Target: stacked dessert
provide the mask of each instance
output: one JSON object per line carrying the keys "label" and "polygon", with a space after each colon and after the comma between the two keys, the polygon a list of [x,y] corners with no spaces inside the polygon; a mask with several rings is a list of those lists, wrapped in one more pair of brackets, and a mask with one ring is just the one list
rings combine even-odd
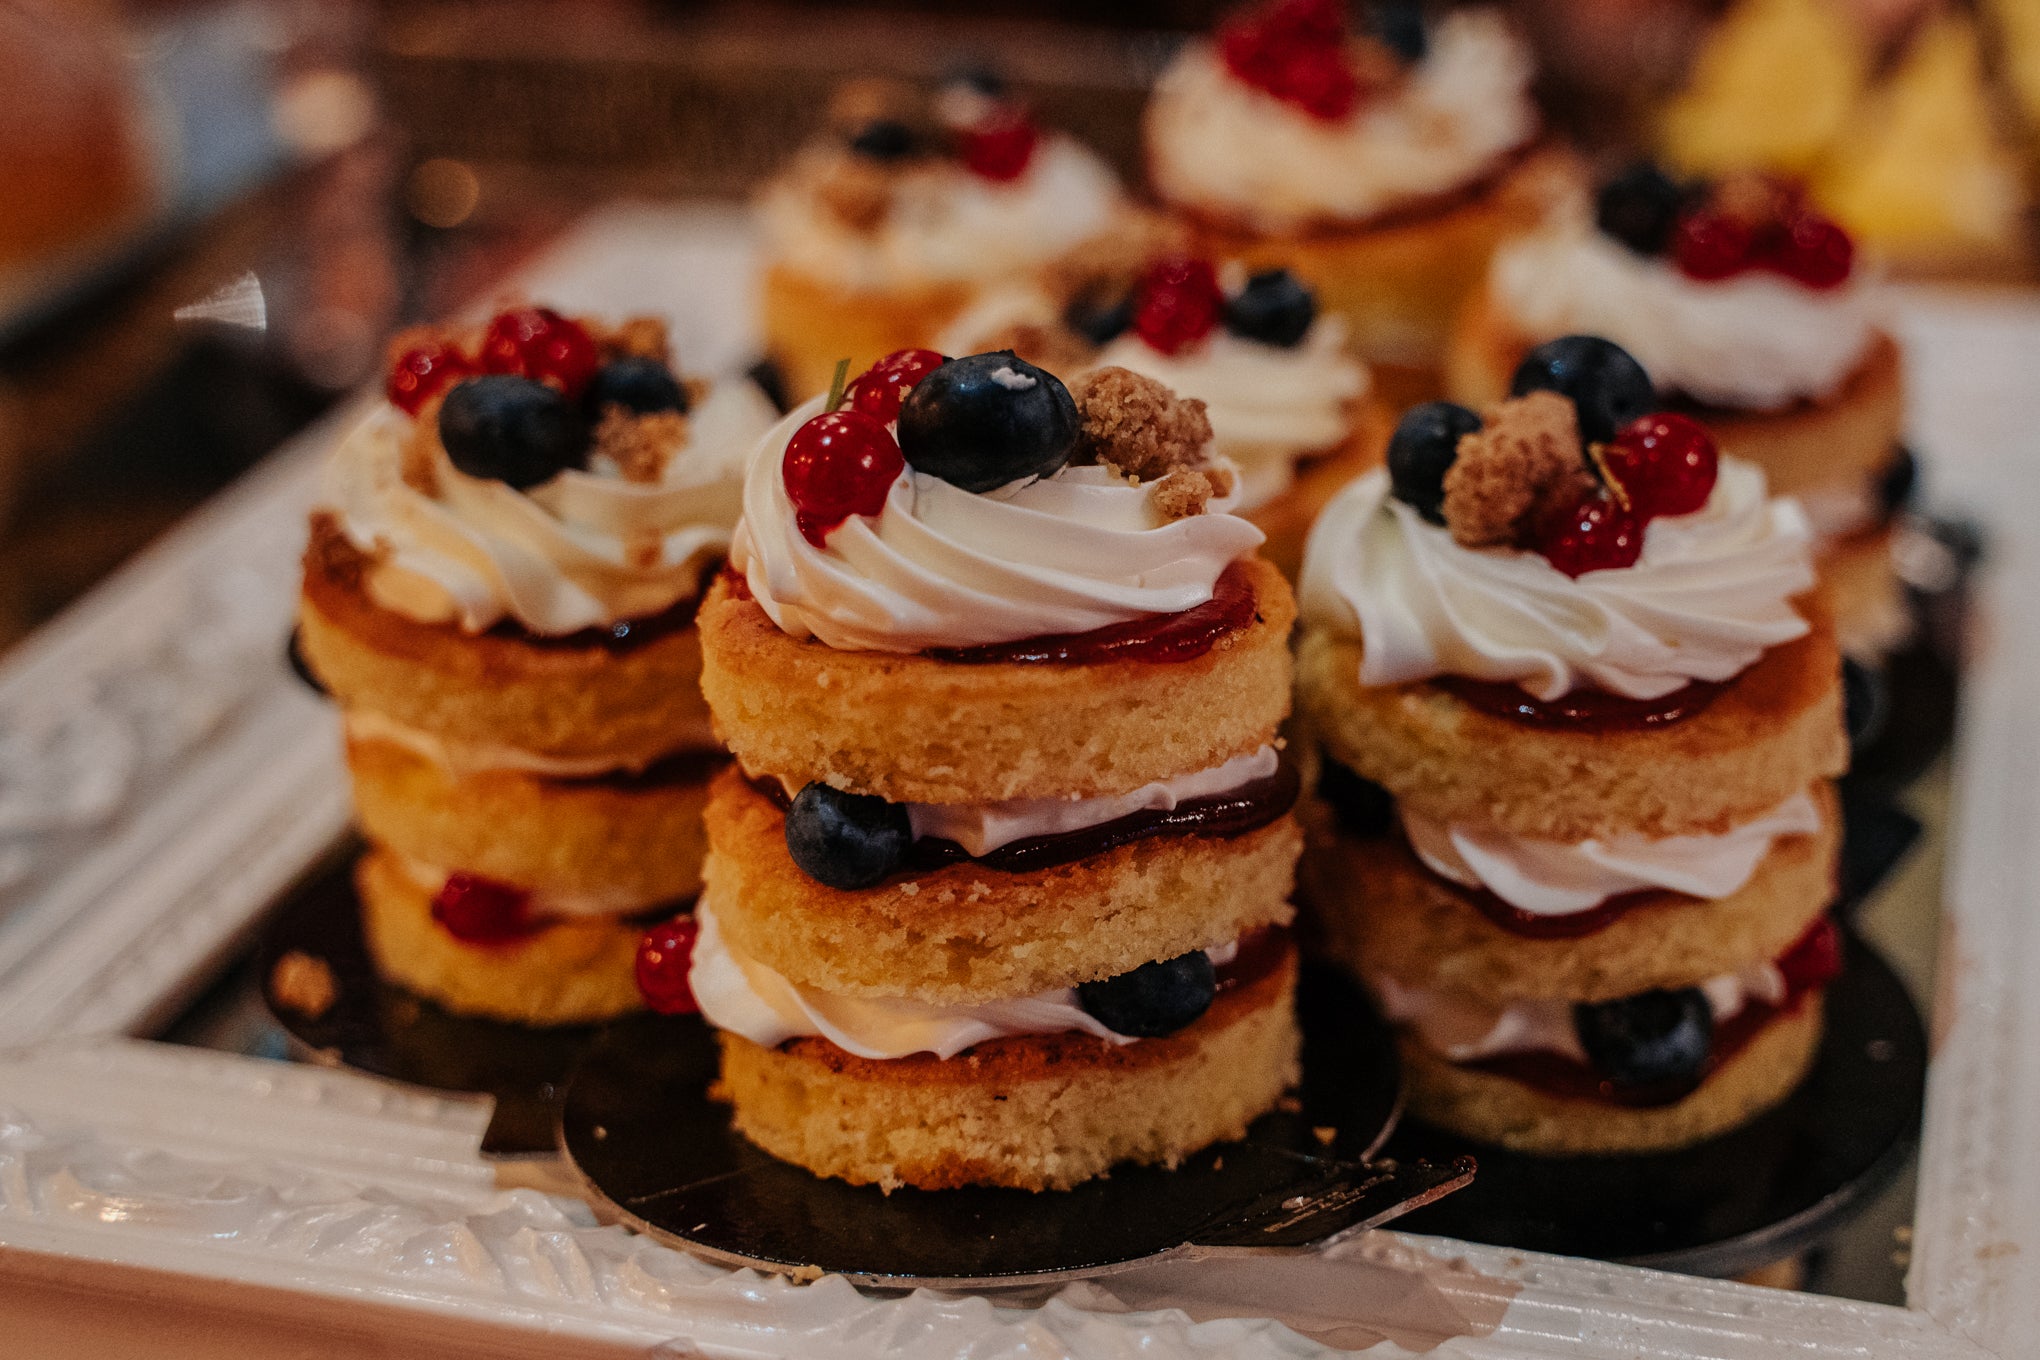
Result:
{"label": "stacked dessert", "polygon": [[1754,175],[1682,184],[1647,163],[1629,168],[1600,185],[1592,210],[1557,214],[1545,228],[1504,247],[1495,258],[1486,288],[1462,316],[1447,362],[1448,394],[1473,405],[1498,399],[1530,346],[1571,332],[1605,335],[1633,352],[1653,376],[1669,406],[1703,421],[1730,454],[1761,466],[1775,492],[1797,496],[1818,534],[1821,570],[1832,591],[1845,646],[1872,654],[1895,642],[1907,624],[1889,553],[1893,519],[1913,484],[1911,460],[1899,445],[1903,397],[1898,346],[1880,323],[1879,298],[1849,236],[1784,182]]}
{"label": "stacked dessert", "polygon": [[1499,241],[1534,224],[1567,171],[1564,161],[1535,151],[1540,122],[1528,91],[1532,70],[1527,49],[1494,12],[1455,11],[1431,29],[1415,3],[1371,5],[1367,32],[1351,33],[1341,0],[1274,0],[1225,22],[1214,41],[1191,44],[1161,76],[1145,117],[1149,173],[1161,201],[1193,222],[1208,254],[1262,268],[1285,265],[1319,289],[1326,310],[1347,316],[1358,352],[1378,361],[1425,366],[1436,363],[1455,312]]}
{"label": "stacked dessert", "polygon": [[1288,896],[1301,839],[1276,730],[1289,709],[1291,594],[1280,574],[1253,555],[1261,534],[1233,513],[1234,470],[1209,455],[1210,426],[1198,406],[1124,370],[1102,369],[1070,387],[1008,351],[955,359],[902,353],[857,378],[838,410],[813,401],[784,420],[753,456],[733,558],[701,609],[705,693],[738,765],[715,781],[708,811],[710,850],[690,978],[701,1011],[722,1033],[721,1093],[750,1140],[818,1174],[882,1185],[1067,1187],[1123,1161],[1166,1164],[1245,1130],[1298,1075]]}
{"label": "stacked dessert", "polygon": [[1315,292],[1284,268],[1254,273],[1176,251],[1057,270],[1051,284],[1002,289],[985,295],[943,337],[955,352],[1009,347],[1025,358],[1073,373],[1111,365],[1153,378],[1180,396],[1202,402],[1213,430],[1215,454],[1235,464],[1242,478],[1235,507],[1268,535],[1262,553],[1292,580],[1299,569],[1308,528],[1333,493],[1381,458],[1388,418],[1369,400],[1368,369],[1347,353],[1344,318],[1319,314]]}
{"label": "stacked dessert", "polygon": [[1414,410],[1398,426],[1386,469],[1363,477],[1332,503],[1311,539],[1304,575],[1299,704],[1323,755],[1305,880],[1332,953],[1359,973],[1402,1027],[1413,1111],[1487,1142],[1545,1154],[1656,1150],[1706,1138],[1781,1100],[1806,1071],[1821,1031],[1821,989],[1839,967],[1838,939],[1825,913],[1834,891],[1838,831],[1830,782],[1846,762],[1835,640],[1815,595],[1806,520],[1792,500],[1769,498],[1761,469],[1718,453],[1700,425],[1653,409],[1651,382],[1631,357],[1605,340],[1568,336],[1530,353],[1505,400],[1482,414],[1440,402]]}
{"label": "stacked dessert", "polygon": [[337,450],[311,530],[299,620],[304,657],[344,710],[359,821],[371,847],[357,871],[367,945],[384,976],[455,1011],[545,1026],[608,1017],[641,1004],[634,964],[647,921],[668,918],[698,890],[705,843],[700,817],[720,755],[699,689],[700,651],[692,615],[739,514],[743,458],[776,415],[750,384],[682,380],[673,370],[662,323],[636,319],[612,330],[535,307],[502,312],[479,334],[424,330],[401,341],[384,403]]}
{"label": "stacked dessert", "polygon": [[825,390],[839,358],[848,355],[859,368],[901,347],[930,344],[983,287],[1029,276],[1082,244],[1104,237],[1122,221],[1124,202],[1116,177],[1097,156],[1065,136],[1040,130],[1027,107],[995,77],[979,71],[928,95],[884,82],[860,81],[837,93],[828,131],[767,185],[758,203],[765,261],[762,305],[767,347],[797,399]]}

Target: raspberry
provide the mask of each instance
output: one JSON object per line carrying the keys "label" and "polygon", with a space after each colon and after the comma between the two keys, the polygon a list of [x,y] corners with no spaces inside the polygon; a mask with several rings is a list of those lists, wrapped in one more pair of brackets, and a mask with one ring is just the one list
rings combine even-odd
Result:
{"label": "raspberry", "polygon": [[481,945],[509,943],[535,932],[542,927],[529,917],[529,895],[514,887],[471,873],[451,873],[431,903],[431,917],[452,935],[465,943]]}
{"label": "raspberry", "polygon": [[847,387],[844,405],[870,416],[883,424],[890,424],[897,420],[906,392],[947,361],[944,355],[929,349],[903,349],[881,358]]}
{"label": "raspberry", "polygon": [[889,489],[906,465],[898,444],[886,426],[861,410],[843,409],[811,418],[792,435],[782,462],[782,475],[802,535],[818,548],[826,547],[826,535],[852,515],[877,515],[883,510]]}
{"label": "raspberry", "polygon": [[1301,108],[1314,117],[1331,122],[1347,116],[1358,101],[1361,86],[1345,55],[1347,29],[1343,7],[1335,0],[1281,0],[1276,4],[1233,20],[1220,30],[1220,53],[1230,72],[1244,83]]}
{"label": "raspberry", "polygon": [[1160,260],[1148,268],[1137,291],[1132,327],[1142,340],[1158,352],[1169,355],[1180,354],[1216,329],[1224,314],[1225,300],[1212,265],[1206,260],[1178,256]]}
{"label": "raspberry", "polygon": [[649,1008],[661,1015],[698,1014],[699,1005],[691,990],[690,973],[693,954],[698,934],[698,925],[692,915],[681,915],[651,927],[641,937],[635,964],[636,983]]}
{"label": "raspberry", "polygon": [[1815,213],[1805,211],[1785,224],[1762,262],[1767,267],[1812,289],[1821,290],[1835,287],[1846,281],[1852,271],[1854,247],[1850,236],[1837,224]]}
{"label": "raspberry", "polygon": [[428,341],[405,350],[396,360],[387,376],[385,389],[388,400],[406,413],[415,416],[426,402],[459,380],[475,375],[480,371],[472,359],[456,347],[437,341]]}
{"label": "raspberry", "polygon": [[1637,419],[1623,428],[1601,454],[1611,480],[1619,485],[1640,523],[1661,515],[1684,515],[1704,508],[1718,476],[1718,450],[1710,433],[1697,421],[1674,413],[1654,413]]}
{"label": "raspberry", "polygon": [[547,308],[520,308],[498,314],[488,326],[481,351],[481,365],[486,372],[516,375],[553,385],[571,399],[579,399],[600,366],[602,357],[590,334],[579,324]]}
{"label": "raspberry", "polygon": [[1569,504],[1563,503],[1546,514],[1537,525],[1536,548],[1556,568],[1573,579],[1592,571],[1629,567],[1639,559],[1643,538],[1643,522],[1597,488]]}
{"label": "raspberry", "polygon": [[1840,932],[1832,918],[1823,916],[1813,924],[1776,963],[1791,992],[1798,993],[1824,986],[1842,972],[1843,946]]}

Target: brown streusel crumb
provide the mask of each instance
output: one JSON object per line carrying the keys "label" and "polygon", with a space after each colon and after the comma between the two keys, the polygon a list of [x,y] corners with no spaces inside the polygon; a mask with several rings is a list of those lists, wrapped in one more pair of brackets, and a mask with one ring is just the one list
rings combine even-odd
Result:
{"label": "brown streusel crumb", "polygon": [[1233,487],[1233,476],[1229,469],[1221,467],[1176,468],[1151,485],[1150,497],[1158,513],[1169,521],[1201,514],[1212,499],[1230,494]]}
{"label": "brown streusel crumb", "polygon": [[436,395],[420,408],[415,422],[404,436],[399,462],[399,476],[406,485],[428,497],[436,497],[439,490],[437,455],[439,450],[438,415],[443,398]]}
{"label": "brown streusel crumb", "polygon": [[643,358],[669,363],[671,358],[670,341],[667,324],[662,318],[651,316],[633,316],[612,327],[605,328],[593,322],[588,326],[605,358]]}
{"label": "brown streusel crumb", "polygon": [[689,432],[687,417],[676,411],[664,411],[641,414],[611,403],[603,412],[594,434],[592,452],[613,462],[626,482],[653,483],[660,481],[671,458],[686,445]]}
{"label": "brown streusel crumb", "polygon": [[883,222],[890,209],[892,176],[886,169],[864,158],[846,154],[827,168],[817,186],[817,194],[824,206],[847,227],[858,232],[872,232]]}
{"label": "brown streusel crumb", "polygon": [[1592,480],[1584,464],[1573,404],[1555,392],[1539,391],[1501,403],[1485,413],[1483,428],[1460,439],[1456,460],[1445,476],[1443,513],[1454,540],[1468,547],[1518,544],[1538,511],[1559,495],[1576,495]]}
{"label": "brown streusel crumb", "polygon": [[270,980],[271,993],[279,1004],[311,1019],[318,1019],[328,1011],[338,999],[338,987],[333,971],[326,961],[295,950],[280,957],[273,968]]}
{"label": "brown streusel crumb", "polygon": [[1082,377],[1072,389],[1081,423],[1077,460],[1111,465],[1143,481],[1158,479],[1177,469],[1195,467],[1205,461],[1212,431],[1203,400],[1177,397],[1165,384],[1118,366],[1107,366]]}

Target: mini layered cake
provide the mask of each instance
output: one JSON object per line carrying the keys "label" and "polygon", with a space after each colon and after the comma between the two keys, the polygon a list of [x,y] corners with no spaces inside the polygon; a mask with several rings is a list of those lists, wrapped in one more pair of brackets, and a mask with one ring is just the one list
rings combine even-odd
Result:
{"label": "mini layered cake", "polygon": [[1844,644],[1852,653],[1875,654],[1897,641],[1908,625],[1888,554],[1894,518],[1912,484],[1911,462],[1899,445],[1903,398],[1899,349],[1881,325],[1877,292],[1846,233],[1813,210],[1793,187],[1761,176],[1682,185],[1648,164],[1622,171],[1599,188],[1592,212],[1569,212],[1497,253],[1485,290],[1463,314],[1447,363],[1448,394],[1474,404],[1498,400],[1526,350],[1555,336],[1583,332],[1608,336],[1632,351],[1655,378],[1669,407],[1704,421],[1728,453],[1763,467],[1775,493],[1797,496],[1814,524],[1822,573],[1831,587]]}
{"label": "mini layered cake", "polygon": [[1198,407],[1127,371],[1103,369],[1073,386],[1006,351],[960,358],[898,354],[857,379],[837,411],[813,401],[784,420],[751,462],[732,560],[702,606],[703,689],[738,765],[714,785],[708,812],[710,853],[688,981],[704,1015],[723,1033],[721,1091],[741,1131],[769,1152],[826,1176],[883,1186],[1064,1188],[1126,1161],[1171,1164],[1215,1141],[1238,1137],[1298,1076],[1289,893],[1302,835],[1291,811],[1298,785],[1276,733],[1289,708],[1291,593],[1279,572],[1253,555],[1261,533],[1233,513],[1237,473],[1210,453],[1211,429]]}
{"label": "mini layered cake", "polygon": [[1058,271],[1059,294],[1039,287],[995,291],[973,306],[943,338],[952,350],[1010,347],[1023,357],[1071,372],[1114,366],[1158,381],[1182,398],[1201,402],[1214,433],[1214,451],[1237,467],[1241,480],[1235,509],[1267,534],[1262,554],[1292,579],[1299,570],[1308,529],[1335,491],[1381,459],[1390,420],[1369,397],[1369,370],[1347,353],[1344,318],[1319,314],[1315,292],[1284,268],[1250,274],[1235,264],[1221,269],[1199,257],[1167,252],[1151,258],[1118,261],[1118,267]]}
{"label": "mini layered cake", "polygon": [[662,323],[638,320],[612,330],[533,307],[499,314],[481,334],[423,331],[402,343],[383,404],[338,448],[311,529],[300,612],[303,655],[343,709],[359,821],[371,848],[357,870],[367,944],[384,976],[457,1012],[546,1026],[608,1017],[641,1004],[634,971],[645,924],[682,910],[700,888],[708,781],[724,763],[699,688],[701,654],[692,619],[702,589],[724,555],[740,509],[743,456],[777,416],[753,385],[682,380],[673,370]]}
{"label": "mini layered cake", "polygon": [[1456,11],[1430,29],[1415,4],[1371,6],[1368,33],[1352,34],[1338,0],[1274,0],[1224,23],[1213,42],[1192,43],[1160,77],[1145,117],[1149,176],[1161,200],[1194,224],[1206,253],[1261,269],[1285,265],[1319,290],[1325,310],[1346,316],[1357,351],[1374,361],[1428,367],[1437,363],[1453,317],[1499,241],[1533,226],[1570,173],[1569,163],[1537,148],[1539,119],[1528,92],[1532,69],[1527,49],[1494,12]]}
{"label": "mini layered cake", "polygon": [[1413,1111],[1477,1139],[1543,1155],[1675,1148],[1730,1128],[1781,1100],[1802,1078],[1820,1039],[1822,988],[1839,966],[1839,941],[1825,913],[1834,893],[1838,832],[1831,781],[1846,763],[1836,642],[1813,588],[1809,526],[1794,501],[1769,498],[1761,469],[1718,453],[1703,427],[1679,414],[1654,412],[1651,382],[1633,359],[1605,340],[1570,336],[1530,354],[1511,398],[1481,414],[1440,402],[1408,412],[1391,443],[1388,469],[1363,477],[1331,504],[1311,539],[1302,588],[1305,629],[1298,658],[1301,713],[1322,755],[1304,880],[1327,950],[1369,984],[1403,1034]]}
{"label": "mini layered cake", "polygon": [[1123,222],[1124,201],[1117,179],[1100,158],[1068,137],[1038,129],[1027,106],[989,74],[979,73],[928,95],[880,82],[856,82],[837,93],[828,130],[765,187],[757,207],[765,260],[762,306],[767,348],[797,400],[826,390],[838,360],[848,355],[854,371],[900,348],[930,344],[983,287],[1033,275],[1083,244],[1104,237]]}

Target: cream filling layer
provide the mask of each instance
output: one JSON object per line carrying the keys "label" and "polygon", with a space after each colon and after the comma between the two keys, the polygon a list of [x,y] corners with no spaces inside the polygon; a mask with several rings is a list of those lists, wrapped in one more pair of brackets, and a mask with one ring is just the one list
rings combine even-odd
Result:
{"label": "cream filling layer", "polygon": [[591,778],[614,773],[637,773],[669,755],[721,749],[708,718],[674,732],[673,747],[657,756],[634,761],[605,757],[578,758],[549,756],[499,744],[451,741],[400,722],[370,709],[349,709],[344,718],[348,739],[385,742],[402,747],[455,775],[509,772],[559,779]]}
{"label": "cream filling layer", "polygon": [[[819,1037],[856,1056],[887,1061],[929,1052],[944,1060],[987,1040],[1008,1036],[1083,1032],[1119,1046],[1137,1041],[1109,1029],[1082,1008],[1074,988],[1055,989],[1030,996],[977,1004],[940,1006],[901,998],[865,998],[833,995],[791,982],[778,972],[732,948],[719,929],[709,893],[704,893],[694,908],[698,929],[689,976],[690,987],[704,1017],[712,1024],[769,1049],[794,1038]],[[1236,943],[1206,950],[1216,966],[1230,962],[1237,952]]]}
{"label": "cream filling layer", "polygon": [[1615,895],[1658,888],[1706,900],[1724,899],[1745,886],[1777,840],[1787,836],[1812,834],[1821,828],[1821,813],[1811,793],[1802,791],[1762,816],[1717,835],[1693,835],[1653,839],[1628,835],[1570,844],[1512,836],[1489,828],[1448,825],[1401,808],[1401,821],[1412,849],[1425,864],[1442,877],[1466,887],[1487,890],[1518,909],[1539,916],[1563,916],[1589,910]]}
{"label": "cream filling layer", "polygon": [[[545,920],[563,920],[629,916],[646,912],[670,899],[649,901],[631,893],[575,894],[533,892],[521,885],[507,884],[526,895],[527,910],[532,917]],[[405,875],[428,895],[436,897],[455,871],[406,857],[399,857]]]}
{"label": "cream filling layer", "polygon": [[[1454,1062],[1469,1063],[1510,1054],[1544,1051],[1585,1063],[1589,1060],[1574,1027],[1574,1001],[1550,998],[1522,999],[1503,1005],[1482,1002],[1440,990],[1408,987],[1383,974],[1374,979],[1374,989],[1388,1020],[1412,1028],[1428,1047]],[[1778,966],[1767,961],[1734,973],[1719,975],[1700,984],[1717,1025],[1736,1016],[1754,1001],[1776,1006],[1784,1001],[1789,988]]]}

